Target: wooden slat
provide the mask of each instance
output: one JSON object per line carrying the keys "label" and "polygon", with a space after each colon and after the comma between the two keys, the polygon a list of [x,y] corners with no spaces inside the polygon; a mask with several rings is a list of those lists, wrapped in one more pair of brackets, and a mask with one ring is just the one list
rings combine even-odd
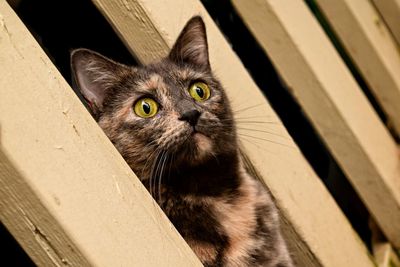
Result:
{"label": "wooden slat", "polygon": [[396,38],[398,45],[400,45],[400,0],[372,0],[372,1],[378,9],[384,18],[385,21],[394,37]]}
{"label": "wooden slat", "polygon": [[382,124],[355,81],[313,16],[303,2],[286,0],[274,1],[260,0],[256,1],[234,0],[234,4],[244,20],[260,44],[267,53],[282,76],[294,96],[302,106],[304,110],[334,156],[386,235],[395,246],[400,247],[400,165],[398,149],[387,130]]}
{"label": "wooden slat", "polygon": [[316,0],[316,2],[328,19],[330,23],[353,60],[381,106],[387,115],[389,120],[389,124],[394,128],[400,137],[400,51],[397,47],[397,44],[371,2],[363,0],[339,0],[335,1],[327,0]]}
{"label": "wooden slat", "polygon": [[[198,0],[177,0],[164,2],[147,0],[137,1],[122,1],[92,0],[105,15],[128,46],[142,62],[147,63],[167,54],[170,47],[188,19],[194,15],[201,14],[206,21],[212,67],[222,82],[232,102],[233,110],[243,110],[237,113],[237,118],[253,117],[253,121],[267,121],[273,123],[265,124],[243,124],[239,122],[240,127],[251,127],[257,130],[273,132],[281,136],[271,135],[265,133],[240,130],[240,134],[252,135],[259,139],[253,139],[247,136],[241,135],[244,150],[263,178],[277,200],[278,206],[285,222],[285,233],[296,260],[299,266],[373,266],[366,250],[323,185],[307,163],[281,124],[279,119],[271,108],[268,103],[211,19]],[[154,47],[165,47],[153,53],[146,53],[146,51],[155,51]],[[267,138],[270,142],[261,140]]]}
{"label": "wooden slat", "polygon": [[0,219],[39,266],[202,266],[196,257],[153,201],[148,193],[110,142],[18,18],[5,1],[0,1],[0,176]]}
{"label": "wooden slat", "polygon": [[378,265],[378,267],[400,267],[400,262],[399,258],[393,250],[393,249],[390,243],[386,242],[384,243],[379,243],[373,244],[373,248],[374,256]]}
{"label": "wooden slat", "polygon": [[391,245],[384,236],[382,232],[379,228],[375,221],[370,217],[369,224],[369,228],[371,232],[371,244],[373,255],[378,267],[400,267],[400,262],[399,258]]}

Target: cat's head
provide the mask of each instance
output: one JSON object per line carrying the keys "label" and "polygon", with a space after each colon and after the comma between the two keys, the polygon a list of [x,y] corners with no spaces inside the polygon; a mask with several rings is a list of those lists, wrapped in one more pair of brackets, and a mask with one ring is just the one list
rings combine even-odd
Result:
{"label": "cat's head", "polygon": [[80,49],[73,51],[71,59],[73,73],[77,86],[87,101],[93,114],[102,128],[135,172],[143,179],[148,178],[156,161],[165,158],[173,167],[198,165],[207,160],[236,152],[236,136],[232,113],[224,90],[212,74],[209,62],[206,33],[204,23],[200,17],[194,17],[185,26],[168,56],[160,61],[146,66],[130,67],[117,63],[90,50]]}

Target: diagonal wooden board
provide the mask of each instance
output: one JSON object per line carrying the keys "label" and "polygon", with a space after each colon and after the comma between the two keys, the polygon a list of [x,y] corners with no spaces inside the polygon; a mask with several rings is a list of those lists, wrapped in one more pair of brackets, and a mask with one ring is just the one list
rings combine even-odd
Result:
{"label": "diagonal wooden board", "polygon": [[400,0],[372,0],[372,1],[379,11],[383,17],[388,27],[393,35],[397,41],[397,42],[400,47]]}
{"label": "diagonal wooden board", "polygon": [[[271,131],[281,136],[270,135],[260,132],[249,132],[258,139],[245,138],[249,133],[244,130],[240,130],[244,150],[261,175],[276,199],[280,210],[285,222],[285,229],[299,266],[374,266],[367,251],[327,191],[301,154],[282,125],[279,119],[216,27],[199,1],[192,0],[156,1],[145,0],[137,1],[122,1],[92,0],[109,21],[121,38],[140,62],[147,63],[166,55],[173,42],[188,19],[194,15],[202,15],[206,22],[210,49],[211,63],[213,69],[224,85],[232,102],[234,110],[244,110],[237,115],[239,121],[246,117],[257,117],[261,120],[271,122],[252,129]],[[259,140],[266,139],[272,142]]]}
{"label": "diagonal wooden board", "polygon": [[289,87],[291,92],[298,101],[326,144],[378,223],[385,235],[396,247],[400,247],[400,161],[398,151],[398,147],[382,123],[321,28],[303,1],[282,0],[278,1],[260,0],[256,1],[234,0],[234,4],[244,21],[267,53]]}
{"label": "diagonal wooden board", "polygon": [[145,189],[104,134],[34,39],[5,1],[0,1],[0,165],[0,219],[39,266],[202,266],[197,258],[151,198]]}
{"label": "diagonal wooden board", "polygon": [[339,37],[347,52],[354,62],[360,72],[388,118],[388,124],[392,126],[395,131],[400,137],[400,50],[381,17],[371,2],[360,0],[339,0],[335,1],[325,0],[316,0],[316,2],[332,26],[335,32]]}

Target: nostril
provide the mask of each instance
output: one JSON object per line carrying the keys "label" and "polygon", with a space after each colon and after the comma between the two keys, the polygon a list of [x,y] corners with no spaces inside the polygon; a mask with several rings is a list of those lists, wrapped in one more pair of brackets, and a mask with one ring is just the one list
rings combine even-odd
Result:
{"label": "nostril", "polygon": [[191,111],[184,112],[179,119],[180,120],[186,121],[189,122],[190,125],[194,126],[196,125],[199,118],[201,114],[198,110],[189,110]]}

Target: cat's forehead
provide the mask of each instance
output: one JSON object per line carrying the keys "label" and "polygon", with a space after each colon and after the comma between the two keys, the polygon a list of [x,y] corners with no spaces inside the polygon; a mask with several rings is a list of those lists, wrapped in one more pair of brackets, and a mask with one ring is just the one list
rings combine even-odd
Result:
{"label": "cat's forehead", "polygon": [[135,89],[132,92],[136,94],[148,94],[155,95],[166,100],[164,97],[168,97],[181,96],[182,92],[182,89],[188,88],[193,82],[200,81],[213,85],[214,81],[212,74],[208,71],[189,66],[175,64],[165,60],[157,63],[135,68],[135,72],[132,72],[132,77],[128,81],[129,90]]}
{"label": "cat's forehead", "polygon": [[145,91],[149,91],[157,89],[166,89],[166,85],[164,79],[161,74],[160,74],[156,72],[152,72],[150,73],[148,72],[144,74],[146,75],[141,75],[141,78],[136,81],[136,88]]}
{"label": "cat's forehead", "polygon": [[154,64],[146,66],[142,71],[141,75],[144,80],[150,80],[154,83],[159,82],[171,83],[177,82],[179,83],[187,81],[197,80],[204,79],[208,79],[210,75],[206,72],[192,67],[187,65],[177,65],[170,62],[162,61],[161,62]]}

